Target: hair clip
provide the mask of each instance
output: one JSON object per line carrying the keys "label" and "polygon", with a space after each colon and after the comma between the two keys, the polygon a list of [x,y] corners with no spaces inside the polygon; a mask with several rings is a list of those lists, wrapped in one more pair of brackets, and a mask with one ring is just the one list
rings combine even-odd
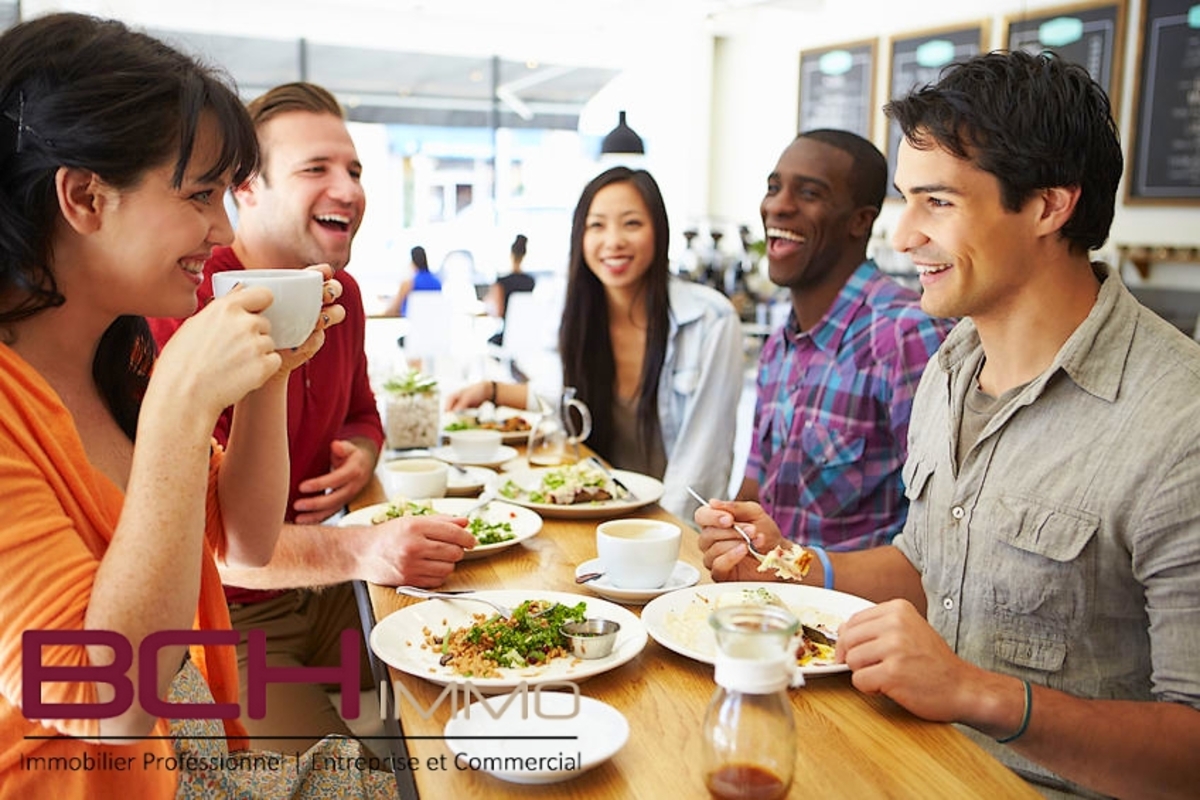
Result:
{"label": "hair clip", "polygon": [[31,127],[24,122],[24,91],[20,90],[18,94],[18,105],[17,114],[14,118],[11,110],[3,112],[5,117],[16,123],[16,134],[15,153],[22,153],[24,141],[26,132],[49,147],[53,147],[53,142],[43,138]]}

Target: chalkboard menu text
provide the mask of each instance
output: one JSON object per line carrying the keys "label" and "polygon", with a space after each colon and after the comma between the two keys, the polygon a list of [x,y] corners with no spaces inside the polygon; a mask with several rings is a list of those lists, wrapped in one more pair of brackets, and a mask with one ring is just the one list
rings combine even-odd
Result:
{"label": "chalkboard menu text", "polygon": [[1024,51],[1034,55],[1048,51],[1067,61],[1084,67],[1095,81],[1107,91],[1115,115],[1119,108],[1119,95],[1124,11],[1123,2],[1103,1],[1041,10],[1038,16],[1011,17],[1007,19],[1006,46],[1010,51]]}
{"label": "chalkboard menu text", "polygon": [[[911,90],[937,81],[943,68],[950,64],[964,61],[982,52],[985,26],[977,24],[972,26],[892,37],[891,44],[889,87],[890,98],[901,98]],[[889,119],[888,126],[888,149],[887,154],[889,170],[888,197],[900,197],[892,185],[899,146],[903,135],[899,125]]]}
{"label": "chalkboard menu text", "polygon": [[1200,4],[1194,0],[1146,0],[1141,28],[1140,89],[1137,104],[1131,159],[1130,199],[1200,202]]}
{"label": "chalkboard menu text", "polygon": [[801,52],[798,132],[819,128],[830,128],[848,130],[870,140],[872,116],[874,112],[873,94],[875,69],[875,42],[869,41]]}

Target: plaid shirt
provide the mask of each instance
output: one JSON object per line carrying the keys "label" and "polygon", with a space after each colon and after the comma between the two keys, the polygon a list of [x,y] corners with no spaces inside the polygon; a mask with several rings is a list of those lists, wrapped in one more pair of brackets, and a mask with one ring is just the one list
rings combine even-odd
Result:
{"label": "plaid shirt", "polygon": [[800,332],[794,315],[766,341],[759,362],[754,428],[746,475],[759,483],[759,501],[787,538],[844,551],[889,543],[904,525],[907,509],[901,473],[907,450],[907,433],[912,401],[926,363],[953,325],[952,321],[931,319],[920,309],[919,294],[896,283],[868,260],[853,273],[822,320],[810,331]]}

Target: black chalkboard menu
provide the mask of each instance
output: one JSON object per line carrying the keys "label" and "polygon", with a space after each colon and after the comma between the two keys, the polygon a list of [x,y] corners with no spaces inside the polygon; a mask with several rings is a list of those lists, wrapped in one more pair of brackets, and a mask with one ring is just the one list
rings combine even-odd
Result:
{"label": "black chalkboard menu", "polygon": [[802,52],[800,59],[800,78],[798,131],[802,132],[817,128],[831,128],[848,130],[870,140],[874,107],[875,41],[868,41]]}
{"label": "black chalkboard menu", "polygon": [[1128,186],[1129,199],[1200,202],[1200,4],[1193,0],[1145,0],[1141,28],[1140,77],[1131,155],[1131,176]]}
{"label": "black chalkboard menu", "polygon": [[1122,0],[1096,2],[1039,10],[1038,16],[1007,17],[1005,39],[1007,49],[1037,54],[1048,51],[1067,61],[1083,66],[1095,81],[1105,88],[1115,113],[1119,110],[1119,96],[1124,10]]}
{"label": "black chalkboard menu", "polygon": [[[980,23],[970,26],[897,36],[890,39],[890,56],[889,95],[893,99],[904,96],[912,89],[936,82],[942,69],[949,64],[964,61],[983,51],[984,25]],[[887,154],[889,169],[888,197],[900,197],[891,184],[903,131],[894,121],[888,120],[888,149]]]}

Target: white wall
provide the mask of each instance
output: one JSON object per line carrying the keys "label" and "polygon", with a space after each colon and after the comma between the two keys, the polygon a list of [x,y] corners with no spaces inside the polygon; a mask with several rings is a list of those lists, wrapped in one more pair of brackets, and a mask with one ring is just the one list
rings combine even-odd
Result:
{"label": "white wall", "polygon": [[[765,10],[747,11],[738,25],[728,27],[716,48],[713,111],[713,154],[710,177],[711,212],[753,222],[752,231],[761,232],[758,210],[768,172],[797,131],[799,51],[866,39],[878,39],[876,98],[887,98],[887,37],[982,20],[991,21],[991,47],[999,47],[1004,17],[1065,5],[1058,0],[958,0],[953,4],[907,3],[890,0],[856,0],[852,3],[826,3],[824,10],[804,16],[802,24]],[[1200,246],[1200,208],[1125,204],[1123,182],[1107,251],[1117,244]],[[1129,0],[1126,11],[1124,57],[1118,121],[1123,142],[1130,142],[1137,84],[1138,22],[1144,0]],[[1149,284],[1200,288],[1200,264],[1156,267]],[[877,225],[890,230],[899,214],[900,202],[889,199]],[[880,109],[872,136],[878,145],[884,146],[886,123]]]}

